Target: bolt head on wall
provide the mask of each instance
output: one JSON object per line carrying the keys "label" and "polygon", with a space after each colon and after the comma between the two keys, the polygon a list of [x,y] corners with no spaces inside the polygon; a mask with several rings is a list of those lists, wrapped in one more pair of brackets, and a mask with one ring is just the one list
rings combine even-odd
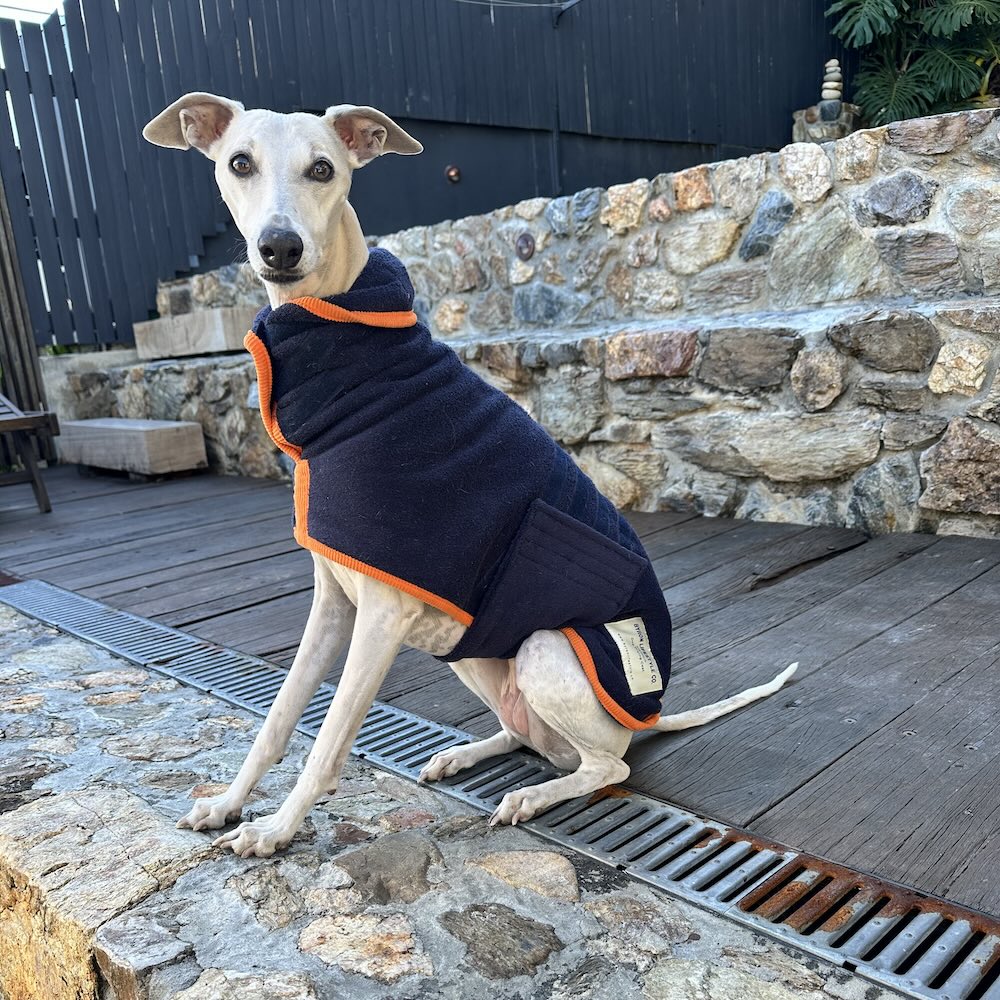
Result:
{"label": "bolt head on wall", "polygon": [[527,232],[523,232],[518,236],[515,246],[515,251],[518,257],[523,261],[529,260],[533,255],[535,251],[535,240],[531,233]]}

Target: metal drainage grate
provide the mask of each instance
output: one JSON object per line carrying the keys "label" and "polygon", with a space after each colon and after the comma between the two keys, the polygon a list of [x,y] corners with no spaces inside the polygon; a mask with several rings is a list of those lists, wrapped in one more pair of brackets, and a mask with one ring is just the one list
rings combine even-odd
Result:
{"label": "metal drainage grate", "polygon": [[[659,888],[915,998],[938,1000],[1000,1000],[1000,921],[760,839],[639,794],[625,793],[563,803],[525,825],[534,833],[589,856]],[[286,674],[260,658],[226,649],[36,580],[0,588],[1,602],[131,660],[263,716]],[[411,779],[434,751],[473,739],[469,734],[376,701],[368,713],[354,746],[355,755]],[[557,776],[560,772],[532,754],[515,753],[483,762],[435,785],[443,792],[490,813],[508,791]],[[308,705],[298,730],[315,736],[336,688],[325,684]]]}

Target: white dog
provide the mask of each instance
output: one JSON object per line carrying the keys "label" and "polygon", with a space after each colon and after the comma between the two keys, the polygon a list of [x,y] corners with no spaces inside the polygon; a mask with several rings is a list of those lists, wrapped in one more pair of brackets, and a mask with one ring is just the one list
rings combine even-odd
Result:
{"label": "white dog", "polygon": [[[265,284],[273,310],[290,302],[310,303],[317,316],[333,310],[338,318],[360,315],[318,301],[350,292],[370,260],[357,216],[347,200],[353,171],[383,153],[418,154],[422,147],[389,118],[371,107],[333,106],[322,116],[245,109],[238,102],[205,93],[192,93],[175,102],[147,125],[142,134],[153,144],[181,149],[195,148],[214,161],[218,187],[246,241],[250,262]],[[351,640],[343,676],[300,778],[277,812],[242,825],[215,840],[243,856],[268,856],[288,844],[318,798],[333,792],[355,737],[402,643],[443,658],[459,644],[472,620],[433,595],[351,559],[330,558],[323,546],[303,540],[313,551],[315,578],[313,605],[297,655],[243,766],[225,794],[198,801],[178,825],[196,830],[217,829],[239,818],[247,796],[272,764],[282,758],[294,726],[344,645]],[[626,779],[630,770],[622,759],[636,726],[623,726],[599,700],[565,629],[540,629],[529,634],[510,657],[464,658],[451,664],[461,680],[497,714],[502,730],[491,738],[435,754],[422,771],[421,780],[435,780],[522,746],[531,747],[571,774],[506,794],[490,821],[516,824],[557,803]],[[664,732],[700,725],[778,690],[796,669],[794,664],[769,683],[698,711],[647,719],[644,725]],[[262,383],[262,415],[274,440],[298,460],[303,448],[285,439],[270,401],[271,373],[267,358],[254,353]],[[296,530],[307,534],[305,497],[310,487],[296,471]],[[431,540],[418,552],[428,564],[437,557]],[[618,637],[623,657],[648,655],[637,645],[627,650]],[[402,325],[411,321],[392,319],[395,313],[379,325]]]}

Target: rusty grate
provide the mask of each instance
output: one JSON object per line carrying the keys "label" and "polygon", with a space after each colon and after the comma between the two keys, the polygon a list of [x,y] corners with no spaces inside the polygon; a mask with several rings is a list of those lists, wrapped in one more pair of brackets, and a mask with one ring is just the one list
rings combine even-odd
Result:
{"label": "rusty grate", "polygon": [[[564,802],[524,826],[535,834],[596,859],[663,890],[919,1000],[1000,1000],[1000,921],[987,916],[798,852],[639,794],[622,793]],[[26,581],[0,589],[0,601],[143,666],[158,671],[263,716],[286,674],[265,660],[213,644],[38,581]],[[413,779],[434,751],[473,739],[467,733],[419,717],[390,705],[376,703],[367,715],[352,752],[374,764]],[[560,772],[533,754],[517,753],[484,761],[434,787],[488,813],[508,791],[557,776]],[[308,705],[298,729],[309,736],[316,735],[335,689],[325,684]]]}

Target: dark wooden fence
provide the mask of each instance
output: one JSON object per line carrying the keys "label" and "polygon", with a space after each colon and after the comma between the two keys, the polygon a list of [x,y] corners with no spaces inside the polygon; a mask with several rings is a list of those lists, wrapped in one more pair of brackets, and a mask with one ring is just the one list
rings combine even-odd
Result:
{"label": "dark wooden fence", "polygon": [[[3,85],[14,115],[0,121],[0,173],[5,183],[34,334],[39,344],[130,342],[132,323],[152,315],[156,282],[192,268],[213,255],[233,259],[236,239],[204,158],[154,149],[139,139],[142,124],[185,91],[208,90],[279,110],[317,110],[346,100],[379,106],[417,134],[428,152],[414,164],[390,163],[357,175],[354,198],[367,232],[381,232],[484,210],[519,198],[605,184],[786,143],[792,110],[816,99],[822,63],[836,48],[829,39],[821,0],[589,0],[562,6],[496,6],[438,0],[128,0],[66,0],[64,22],[55,14],[41,27],[0,21]],[[462,183],[450,185],[443,176],[448,162],[462,166]]]}

